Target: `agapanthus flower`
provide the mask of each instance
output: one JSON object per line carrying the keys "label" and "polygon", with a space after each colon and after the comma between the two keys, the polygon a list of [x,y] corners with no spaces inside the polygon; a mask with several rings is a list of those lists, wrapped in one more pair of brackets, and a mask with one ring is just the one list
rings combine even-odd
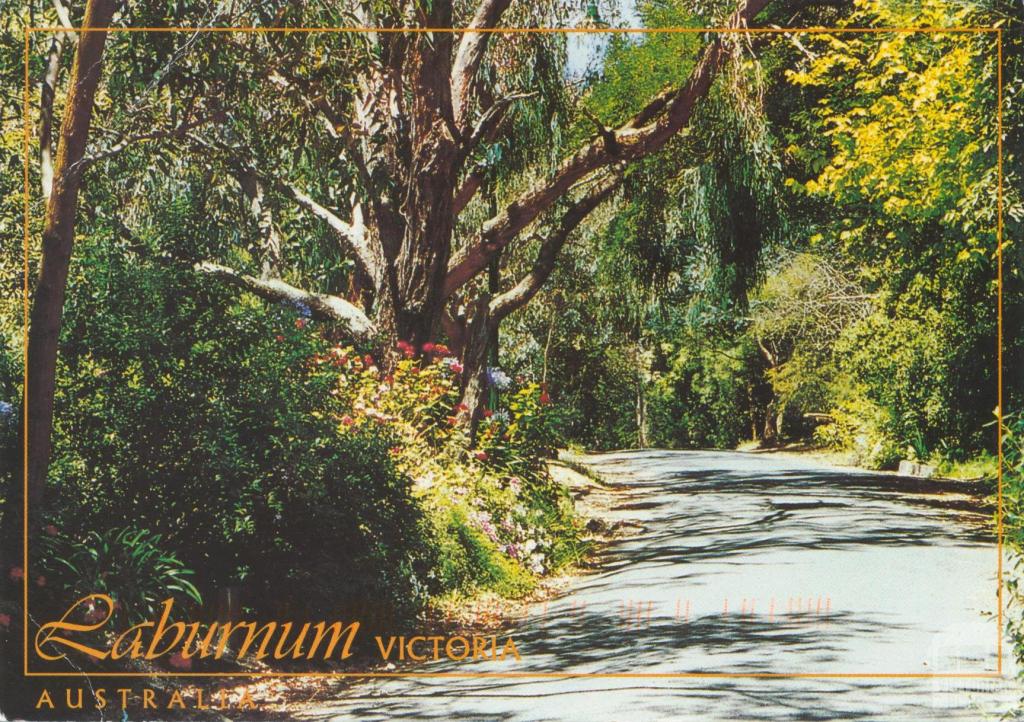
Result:
{"label": "agapanthus flower", "polygon": [[487,368],[487,379],[489,384],[500,390],[506,390],[511,385],[512,381],[511,377],[499,368]]}

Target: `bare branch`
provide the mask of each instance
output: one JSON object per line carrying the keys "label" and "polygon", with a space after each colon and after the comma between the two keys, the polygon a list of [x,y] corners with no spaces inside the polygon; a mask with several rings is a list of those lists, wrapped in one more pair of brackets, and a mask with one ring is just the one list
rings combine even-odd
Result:
{"label": "bare branch", "polygon": [[377,329],[369,318],[357,307],[344,299],[337,296],[315,293],[298,288],[278,279],[261,279],[239,273],[228,267],[210,262],[197,263],[194,269],[230,283],[272,302],[283,302],[306,305],[314,317],[340,324],[353,339],[359,341],[370,341],[377,334]]}

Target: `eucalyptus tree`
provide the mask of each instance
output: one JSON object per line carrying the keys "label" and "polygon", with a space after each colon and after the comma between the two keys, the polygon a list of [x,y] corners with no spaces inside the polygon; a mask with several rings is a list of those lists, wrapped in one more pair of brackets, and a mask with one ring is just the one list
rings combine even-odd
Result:
{"label": "eucalyptus tree", "polygon": [[[729,55],[733,40],[722,34],[715,35],[696,53],[687,78],[660,89],[614,126],[597,121],[597,131],[547,167],[525,175],[520,187],[467,228],[459,221],[475,197],[491,190],[479,167],[516,105],[528,104],[534,89],[503,83],[503,68],[524,44],[522,33],[494,33],[514,16],[511,0],[484,0],[471,9],[446,0],[425,6],[399,2],[351,9],[350,22],[376,31],[348,35],[318,60],[299,53],[267,54],[280,41],[270,37],[247,44],[260,75],[251,82],[301,102],[329,139],[334,155],[320,154],[310,164],[319,177],[333,176],[338,182],[321,195],[279,163],[289,150],[297,156],[321,141],[308,138],[305,145],[260,156],[258,142],[213,128],[192,134],[194,143],[205,152],[218,152],[236,169],[325,223],[354,264],[359,294],[353,297],[304,287],[300,279],[251,273],[208,259],[196,268],[270,300],[304,303],[316,316],[336,322],[353,340],[378,347],[389,355],[399,339],[418,346],[437,337],[444,327],[455,332],[452,310],[467,309],[465,382],[471,396],[482,371],[483,345],[500,319],[530,301],[547,280],[563,246],[576,227],[617,188],[622,168],[660,150],[687,126]],[[523,277],[506,282],[504,291],[490,298],[477,284],[497,255],[531,237],[530,231],[541,233],[536,258]],[[748,0],[726,18],[725,27],[751,25],[768,0]],[[328,73],[344,46],[344,77]],[[468,29],[460,34],[432,30],[454,26]]]}

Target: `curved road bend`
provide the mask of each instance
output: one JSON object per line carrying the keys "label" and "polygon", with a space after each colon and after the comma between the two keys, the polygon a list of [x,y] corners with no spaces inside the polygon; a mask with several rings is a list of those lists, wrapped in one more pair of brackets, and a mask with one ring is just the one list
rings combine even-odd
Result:
{"label": "curved road bend", "polygon": [[[512,633],[523,657],[522,662],[430,663],[422,671],[487,671],[660,674],[668,673],[971,674],[996,670],[996,546],[986,512],[946,484],[833,468],[799,458],[734,452],[685,452],[650,450],[588,456],[583,460],[612,483],[629,490],[616,515],[643,523],[643,530],[604,549],[601,572],[582,578],[565,594],[517,625]],[[302,712],[308,720],[586,720],[691,720],[733,722],[744,720],[982,720],[1011,707],[1020,694],[1007,678],[945,678],[542,678],[526,679],[376,678],[341,689],[336,699]],[[1013,675],[1012,659],[1004,643],[1004,674]]]}

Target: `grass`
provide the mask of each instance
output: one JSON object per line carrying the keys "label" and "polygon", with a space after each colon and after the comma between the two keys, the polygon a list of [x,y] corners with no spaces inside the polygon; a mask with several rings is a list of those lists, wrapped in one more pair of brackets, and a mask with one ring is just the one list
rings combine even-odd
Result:
{"label": "grass", "polygon": [[964,461],[955,461],[941,460],[936,465],[937,474],[943,477],[961,480],[975,480],[996,478],[998,471],[998,457],[988,451]]}

